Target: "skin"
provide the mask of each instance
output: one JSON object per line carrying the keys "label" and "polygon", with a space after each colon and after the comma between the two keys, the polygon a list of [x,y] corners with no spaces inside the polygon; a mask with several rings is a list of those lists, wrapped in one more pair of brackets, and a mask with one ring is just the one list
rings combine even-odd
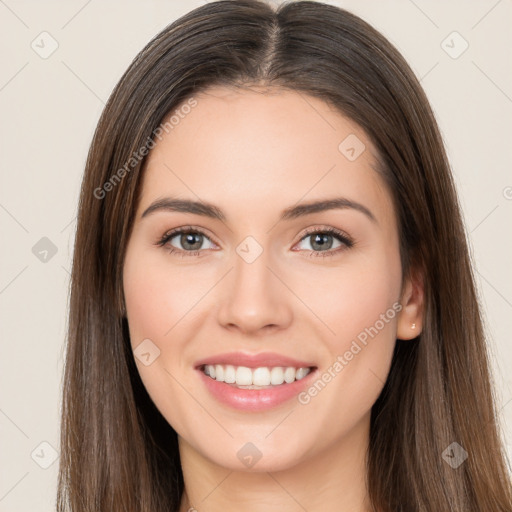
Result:
{"label": "skin", "polygon": [[[257,88],[239,90],[216,86],[195,97],[197,104],[149,153],[135,220],[125,258],[123,281],[132,348],[149,338],[161,353],[148,367],[135,358],[142,381],[158,409],[178,433],[185,488],[180,512],[194,508],[200,512],[304,510],[312,511],[361,512],[370,510],[365,483],[365,454],[368,444],[371,408],[383,388],[389,369],[396,339],[413,339],[421,330],[423,291],[420,278],[402,280],[397,222],[388,189],[374,169],[376,151],[363,130],[319,99],[286,90]],[[193,365],[200,359],[229,351],[261,352],[270,351],[315,363],[321,375],[350,348],[353,341],[398,302],[402,307],[329,383],[305,405],[293,399],[273,409],[258,413],[235,410],[216,401],[208,392]],[[362,203],[375,215],[376,223],[354,208],[334,209],[279,222],[280,211],[295,204],[340,196]],[[141,218],[141,214],[156,200],[171,195],[215,204],[227,215],[225,221],[183,212],[158,211]],[[318,257],[323,250],[314,248],[315,235],[306,235],[305,229],[334,227],[348,234],[356,243],[330,257]],[[168,230],[190,225],[206,231],[199,256],[169,254],[171,244],[178,252],[192,251],[177,235],[163,248],[156,243]],[[350,134],[355,134],[367,149],[352,162],[337,147]],[[264,251],[249,265],[235,250],[250,234]],[[247,442],[254,443],[263,457],[249,469],[236,456]],[[344,244],[332,237],[332,251]]]}

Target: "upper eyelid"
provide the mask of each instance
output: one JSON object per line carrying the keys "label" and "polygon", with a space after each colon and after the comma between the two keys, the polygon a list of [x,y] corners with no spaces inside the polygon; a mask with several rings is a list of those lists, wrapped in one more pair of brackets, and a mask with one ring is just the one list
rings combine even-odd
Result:
{"label": "upper eyelid", "polygon": [[299,241],[305,237],[312,234],[319,232],[326,232],[334,236],[342,236],[352,241],[352,237],[348,233],[341,229],[328,226],[319,226],[321,227],[306,228],[306,230],[302,236]]}

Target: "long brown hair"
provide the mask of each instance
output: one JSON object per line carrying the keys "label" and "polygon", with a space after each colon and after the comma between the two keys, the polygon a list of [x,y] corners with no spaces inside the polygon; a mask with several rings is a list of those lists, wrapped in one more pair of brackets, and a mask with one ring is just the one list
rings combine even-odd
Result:
{"label": "long brown hair", "polygon": [[[379,172],[390,189],[397,214],[403,276],[419,270],[424,278],[424,313],[422,333],[414,341],[397,342],[389,377],[372,411],[367,467],[368,490],[375,511],[511,512],[512,506],[511,487],[499,430],[481,316],[460,208],[440,132],[426,96],[404,58],[380,33],[358,17],[338,7],[311,1],[287,2],[276,8],[257,0],[228,0],[209,3],[193,10],[164,29],[138,54],[115,88],[101,116],[89,152],[81,190],[71,281],[68,342],[63,387],[61,449],[58,496],[58,512],[165,512],[178,510],[184,486],[176,433],[155,407],[141,381],[131,351],[122,288],[123,261],[139,195],[146,153],[155,143],[159,127],[181,104],[212,85],[239,87],[261,84],[297,91],[322,99],[363,128],[379,152]],[[467,459],[455,469],[443,455],[458,444],[467,452]]]}

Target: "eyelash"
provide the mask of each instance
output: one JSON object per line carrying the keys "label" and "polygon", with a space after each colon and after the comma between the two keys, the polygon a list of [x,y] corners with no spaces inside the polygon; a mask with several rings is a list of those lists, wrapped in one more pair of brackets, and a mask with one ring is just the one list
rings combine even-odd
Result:
{"label": "eyelash", "polygon": [[[354,246],[355,242],[345,233],[332,227],[324,228],[308,228],[302,237],[299,242],[314,234],[326,234],[331,235],[338,239],[344,246],[326,251],[311,251],[310,257],[331,257]],[[178,228],[165,233],[159,241],[155,244],[163,248],[172,238],[179,234],[189,234],[200,233],[211,241],[209,236],[202,229],[189,226]],[[172,255],[176,253],[182,257],[194,257],[199,255],[204,250],[186,251],[169,246],[168,252]]]}

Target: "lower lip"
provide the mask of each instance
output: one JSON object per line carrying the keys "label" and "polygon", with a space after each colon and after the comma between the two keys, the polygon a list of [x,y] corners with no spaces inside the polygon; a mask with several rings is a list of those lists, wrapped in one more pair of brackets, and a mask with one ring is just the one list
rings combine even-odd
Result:
{"label": "lower lip", "polygon": [[295,397],[309,385],[318,371],[315,367],[303,378],[290,383],[262,389],[241,389],[226,383],[217,381],[208,376],[200,369],[197,370],[210,393],[219,401],[224,404],[240,410],[257,412],[274,408]]}

